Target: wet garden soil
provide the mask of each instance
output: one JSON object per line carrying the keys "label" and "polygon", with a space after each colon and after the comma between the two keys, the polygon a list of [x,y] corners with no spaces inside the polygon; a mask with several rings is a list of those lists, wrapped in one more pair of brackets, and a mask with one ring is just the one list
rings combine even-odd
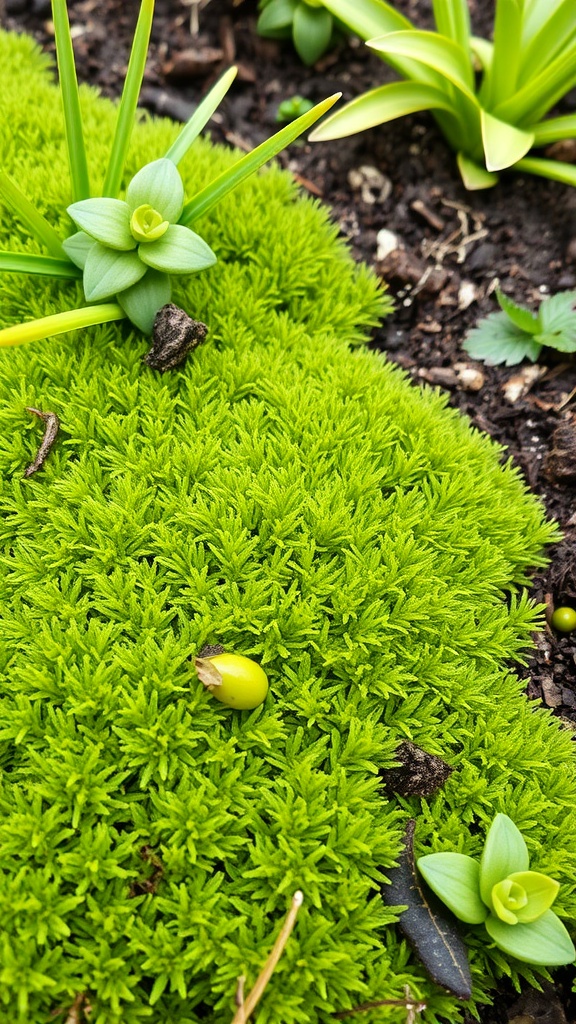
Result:
{"label": "wet garden soil", "polygon": [[[564,540],[549,551],[550,565],[534,579],[533,597],[549,606],[576,603],[576,360],[546,349],[535,366],[489,367],[471,361],[461,347],[465,333],[482,316],[497,309],[493,290],[499,286],[517,301],[535,308],[544,295],[576,287],[576,189],[522,174],[505,175],[496,189],[468,193],[459,181],[455,160],[430,115],[417,115],[342,141],[318,144],[296,143],[280,159],[306,191],[328,203],[355,256],[373,266],[387,283],[396,303],[395,311],[373,335],[372,346],[410,373],[415,386],[430,385],[447,390],[449,401],[503,447],[563,530]],[[357,40],[343,40],[311,70],[301,64],[290,43],[259,39],[255,32],[256,0],[210,0],[191,5],[183,0],[159,0],[141,103],[153,112],[184,121],[224,68],[235,62],[240,68],[237,82],[209,126],[213,140],[249,150],[277,130],[276,114],[279,102],[298,94],[315,102],[342,89],[345,101],[393,77],[384,64]],[[120,94],[138,7],[136,0],[68,0],[79,76],[113,98]],[[549,629],[537,638],[537,647],[523,673],[530,698],[540,699],[572,729],[576,730],[576,633],[562,636]],[[570,995],[572,972],[566,969],[542,995],[530,989],[521,997],[504,987],[482,1018],[483,1024],[563,1024],[576,1020],[576,1000]],[[4,0],[6,28],[32,33],[47,50],[54,51],[49,0]],[[431,27],[429,4],[423,0],[397,0],[395,6],[423,28]],[[470,0],[474,29],[489,37],[494,5]],[[557,156],[576,161],[576,144]],[[574,93],[563,103],[565,112],[576,109]]]}

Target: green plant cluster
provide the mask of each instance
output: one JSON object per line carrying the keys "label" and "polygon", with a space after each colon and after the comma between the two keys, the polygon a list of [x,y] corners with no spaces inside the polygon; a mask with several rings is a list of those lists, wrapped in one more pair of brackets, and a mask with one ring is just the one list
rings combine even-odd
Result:
{"label": "green plant cluster", "polygon": [[480,359],[491,365],[505,364],[509,366],[519,364],[525,357],[536,362],[544,346],[570,354],[576,352],[576,291],[559,292],[542,300],[536,314],[529,309],[516,303],[498,289],[496,295],[501,311],[485,317],[468,333],[463,344],[465,351],[473,358]]}
{"label": "green plant cluster", "polygon": [[[355,347],[390,306],[372,274],[354,264],[319,204],[298,198],[292,178],[272,168],[202,219],[198,229],[211,247],[218,239],[219,267],[177,283],[175,299],[209,325],[209,340],[180,371],[161,376],[141,365],[146,342],[126,321],[0,352],[0,921],[0,1024],[63,1024],[80,997],[94,1024],[230,1024],[238,974],[253,982],[295,888],[306,896],[296,928],[257,1013],[257,1024],[328,1024],[334,1013],[370,999],[402,997],[404,985],[428,1003],[427,1022],[463,1020],[463,1007],[427,979],[393,924],[397,915],[380,901],[379,890],[401,847],[405,818],[418,815],[418,851],[450,849],[478,857],[481,835],[462,826],[479,822],[482,835],[497,811],[511,815],[527,840],[533,870],[543,869],[562,884],[555,910],[563,919],[576,913],[576,783],[570,735],[549,714],[530,705],[504,664],[523,653],[539,614],[523,592],[530,567],[543,564],[542,548],[558,535],[501,452],[431,391],[419,392],[379,356]],[[65,143],[57,93],[31,40],[0,34],[1,150],[10,170],[53,223],[66,229]],[[191,661],[207,642],[261,662],[271,684],[267,700],[253,712],[239,713],[215,701],[197,679]],[[378,776],[405,737],[448,760],[457,770],[432,801],[385,799]],[[2,326],[60,309],[59,282],[6,275],[0,281]],[[474,1001],[490,1000],[489,988],[502,973],[536,982],[531,969],[472,939]],[[103,173],[115,122],[113,106],[83,88],[81,96],[93,170]],[[38,424],[23,411],[27,405],[56,412],[62,423],[59,439],[41,471],[26,481],[22,474],[38,444]],[[174,125],[142,119],[135,131],[127,178],[176,138]],[[236,158],[199,140],[181,166],[183,179],[199,187]],[[39,245],[0,210],[0,241],[36,253]]]}
{"label": "green plant cluster", "polygon": [[259,34],[264,37],[283,39],[291,38],[298,54],[305,65],[312,65],[327,51],[333,40],[335,31],[335,21],[320,0],[259,0],[260,13],[256,27]]}

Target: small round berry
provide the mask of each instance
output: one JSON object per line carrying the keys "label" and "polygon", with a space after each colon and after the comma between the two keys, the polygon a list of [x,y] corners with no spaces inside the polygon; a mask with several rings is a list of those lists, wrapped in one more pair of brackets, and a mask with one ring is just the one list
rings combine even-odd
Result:
{"label": "small round berry", "polygon": [[554,629],[560,632],[570,632],[576,628],[576,611],[573,607],[564,606],[555,609],[551,619],[551,623]]}
{"label": "small round berry", "polygon": [[207,658],[196,658],[195,665],[199,678],[216,699],[229,706],[239,710],[252,710],[264,702],[268,692],[268,679],[262,668],[254,661],[242,655],[226,653]]}

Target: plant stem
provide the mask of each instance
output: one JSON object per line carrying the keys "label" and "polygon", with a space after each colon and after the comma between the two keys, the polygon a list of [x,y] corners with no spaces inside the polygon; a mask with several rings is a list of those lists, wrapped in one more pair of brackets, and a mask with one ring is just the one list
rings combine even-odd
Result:
{"label": "plant stem", "polygon": [[60,84],[64,113],[67,146],[74,202],[88,198],[90,194],[89,178],[80,107],[78,87],[66,0],[52,0],[52,10]]}
{"label": "plant stem", "polygon": [[0,170],[0,195],[18,216],[23,225],[35,236],[38,241],[46,247],[53,257],[62,260],[68,260],[60,239],[51,225],[21,190],[17,184],[4,172]]}
{"label": "plant stem", "polygon": [[119,305],[110,303],[63,312],[0,330],[0,347],[11,347],[39,340],[70,331],[125,318],[126,314]]}

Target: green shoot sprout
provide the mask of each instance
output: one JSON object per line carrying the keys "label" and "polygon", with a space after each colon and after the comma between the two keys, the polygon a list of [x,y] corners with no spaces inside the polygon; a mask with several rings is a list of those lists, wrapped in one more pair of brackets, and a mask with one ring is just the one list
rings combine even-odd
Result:
{"label": "green shoot sprout", "polygon": [[282,39],[291,37],[295,48],[303,63],[308,66],[313,65],[328,49],[333,39],[334,27],[334,18],[325,8],[320,0],[260,0],[261,11],[256,27],[258,34],[264,37]]}
{"label": "green shoot sprout", "polygon": [[192,230],[190,225],[310,127],[336,102],[340,94],[328,97],[246,155],[185,203],[184,186],[177,167],[228,91],[236,75],[236,68],[230,68],[210,90],[165,155],[141,168],[129,184],[124,199],[118,199],[147,56],[155,0],[142,0],[105,179],[99,196],[92,195],[66,0],[51,0],[73,201],[67,210],[79,231],[63,240],[8,175],[0,171],[0,195],[50,255],[0,252],[0,272],[40,274],[70,280],[82,279],[86,301],[93,304],[0,330],[0,347],[17,345],[100,323],[127,318],[139,329],[149,335],[158,310],[171,301],[171,275],[197,273],[215,264],[217,257],[204,240]]}
{"label": "green shoot sprout", "polygon": [[510,366],[520,363],[524,357],[536,362],[544,345],[565,353],[576,353],[576,291],[561,292],[543,299],[536,315],[525,307],[515,303],[499,290],[495,293],[502,312],[490,314],[479,322],[467,335],[463,347],[470,357],[484,361],[488,365],[504,364]]}
{"label": "green shoot sprout", "polygon": [[461,921],[473,925],[483,925],[496,947],[517,959],[530,964],[549,967],[570,964],[576,956],[576,949],[565,927],[555,913],[550,909],[559,891],[559,883],[543,874],[529,870],[529,856],[525,841],[513,821],[506,814],[497,814],[488,832],[480,862],[466,855],[454,852],[446,852],[427,855],[417,859],[418,869],[431,889]]}

